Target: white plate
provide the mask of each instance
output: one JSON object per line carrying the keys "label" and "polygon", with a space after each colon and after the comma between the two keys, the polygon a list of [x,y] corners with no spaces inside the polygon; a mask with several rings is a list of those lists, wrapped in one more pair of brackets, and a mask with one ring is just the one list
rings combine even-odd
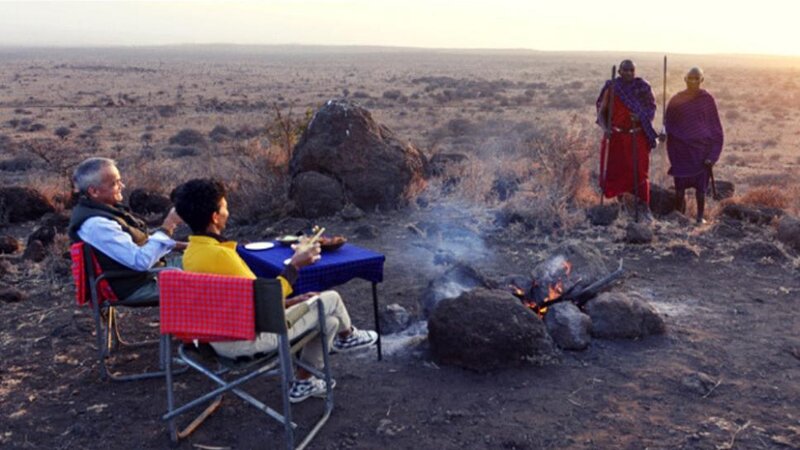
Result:
{"label": "white plate", "polygon": [[245,245],[244,248],[252,251],[265,250],[273,248],[276,245],[272,242],[254,242]]}

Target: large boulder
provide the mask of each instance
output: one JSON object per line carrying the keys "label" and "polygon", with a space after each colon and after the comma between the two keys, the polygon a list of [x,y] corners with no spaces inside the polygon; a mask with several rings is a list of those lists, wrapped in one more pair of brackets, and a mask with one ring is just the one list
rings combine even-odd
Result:
{"label": "large boulder", "polygon": [[314,218],[332,215],[341,210],[345,204],[345,195],[341,185],[337,180],[321,173],[313,171],[308,171],[299,174],[291,181],[290,194],[294,201],[299,215],[306,218]]}
{"label": "large boulder", "polygon": [[35,189],[23,187],[12,186],[8,187],[0,187],[0,222],[16,223],[35,220],[41,217],[46,213],[54,211],[54,207],[50,201]]}
{"label": "large boulder", "polygon": [[477,371],[484,372],[503,367],[517,366],[530,363],[543,364],[556,359],[556,350],[542,320],[507,291],[478,288],[464,293],[458,297],[443,300],[435,310],[428,323],[429,339],[433,356],[440,363],[453,365]]}
{"label": "large boulder", "polygon": [[425,187],[424,177],[426,165],[425,156],[410,144],[403,142],[389,128],[376,122],[367,110],[347,100],[330,100],[315,114],[294,150],[290,164],[290,172],[293,178],[304,172],[313,171],[330,175],[341,181],[347,198],[360,208],[367,211],[377,209],[393,209],[404,205]]}
{"label": "large boulder", "polygon": [[664,334],[665,326],[663,319],[653,307],[643,299],[636,295],[628,295],[614,291],[613,293],[603,293],[586,304],[585,311],[591,318],[592,324],[592,336],[609,339],[636,339],[651,335]]}

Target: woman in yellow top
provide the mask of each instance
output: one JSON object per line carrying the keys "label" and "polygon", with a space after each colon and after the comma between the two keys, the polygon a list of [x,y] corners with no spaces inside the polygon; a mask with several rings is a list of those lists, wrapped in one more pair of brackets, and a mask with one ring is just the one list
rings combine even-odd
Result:
{"label": "woman in yellow top", "polygon": [[[177,213],[192,230],[188,246],[183,257],[183,267],[186,271],[244,277],[255,279],[255,275],[236,252],[236,242],[221,237],[229,216],[225,188],[220,182],[210,179],[193,179],[176,188],[172,195]],[[285,300],[289,309],[318,295],[324,307],[324,318],[330,347],[339,352],[351,351],[374,345],[378,335],[373,331],[356,329],[352,326],[346,307],[336,291],[326,291],[318,294],[310,293]],[[232,358],[273,351],[277,348],[277,335],[269,333],[259,333],[254,341],[215,342],[210,344],[219,355]],[[310,247],[299,245],[283,273],[279,275],[285,299],[292,293],[292,285],[297,278],[299,269],[319,259],[320,249],[318,244]],[[298,367],[295,380],[290,391],[290,400],[296,403],[312,396],[324,396],[326,391],[325,381]],[[289,329],[289,339],[301,335],[318,324],[317,308],[310,308],[309,312]],[[321,367],[323,363],[322,346],[320,340],[313,340],[302,350],[301,359],[314,367]]]}

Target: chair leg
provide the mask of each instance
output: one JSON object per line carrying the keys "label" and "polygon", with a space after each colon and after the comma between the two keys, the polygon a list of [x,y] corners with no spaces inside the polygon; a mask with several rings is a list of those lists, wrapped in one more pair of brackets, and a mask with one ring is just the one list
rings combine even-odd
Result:
{"label": "chair leg", "polygon": [[95,323],[99,366],[101,380],[105,380],[109,378],[109,374],[105,362],[107,353],[106,342],[107,335],[102,325],[102,319],[100,316],[99,308],[95,302],[93,305],[93,315]]}
{"label": "chair leg", "polygon": [[284,418],[283,422],[285,430],[286,448],[292,450],[294,449],[294,433],[292,427],[291,404],[289,396],[289,392],[294,375],[292,371],[292,358],[289,349],[288,337],[282,334],[279,338],[279,355],[281,362],[281,381],[284,409]]}
{"label": "chair leg", "polygon": [[[166,385],[167,403],[167,411],[170,412],[174,410],[174,398],[172,369],[171,358],[171,338],[168,334],[161,338],[162,344],[162,351],[161,355],[162,359],[160,363],[164,368]],[[175,418],[168,420],[168,427],[170,440],[173,444],[177,444],[179,439],[175,423]]]}

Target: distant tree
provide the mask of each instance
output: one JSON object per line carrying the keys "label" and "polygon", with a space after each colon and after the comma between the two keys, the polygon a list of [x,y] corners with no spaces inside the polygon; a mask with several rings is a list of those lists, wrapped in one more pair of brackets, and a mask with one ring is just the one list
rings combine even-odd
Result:
{"label": "distant tree", "polygon": [[53,133],[61,139],[64,140],[71,132],[70,128],[69,128],[65,126],[62,126],[57,128]]}

